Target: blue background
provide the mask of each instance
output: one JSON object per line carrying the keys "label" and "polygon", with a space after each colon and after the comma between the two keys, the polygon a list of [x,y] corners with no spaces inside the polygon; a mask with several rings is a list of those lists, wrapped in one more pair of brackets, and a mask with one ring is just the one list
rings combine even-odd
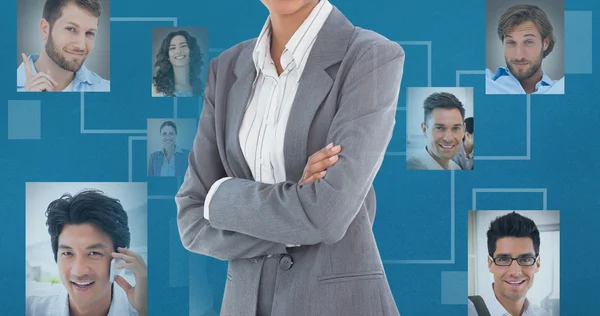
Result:
{"label": "blue background", "polygon": [[[465,315],[467,288],[467,212],[476,204],[478,209],[552,209],[561,211],[561,309],[563,315],[595,315],[589,306],[598,300],[600,280],[598,234],[600,219],[598,132],[600,121],[598,78],[591,62],[591,49],[598,51],[598,23],[591,25],[592,14],[600,12],[600,2],[591,0],[565,0],[566,22],[566,96],[486,96],[482,72],[485,66],[485,0],[451,1],[440,0],[406,1],[391,0],[351,1],[331,0],[355,25],[374,30],[404,45],[406,59],[395,132],[382,167],[375,181],[378,207],[374,229],[391,288],[402,315]],[[2,31],[0,93],[5,100],[0,109],[0,209],[3,224],[0,234],[0,253],[1,315],[23,315],[25,306],[25,182],[64,181],[148,182],[148,231],[149,307],[152,315],[215,315],[219,311],[226,275],[226,263],[187,252],[181,245],[177,232],[174,197],[182,178],[146,178],[146,118],[198,118],[201,98],[150,98],[152,26],[172,26],[173,22],[111,21],[111,93],[82,95],[77,93],[28,94],[15,92],[16,1],[1,1],[0,20]],[[477,72],[460,75],[460,86],[473,86],[477,133],[475,170],[461,173],[405,171],[405,87],[431,86],[456,86],[458,70]],[[178,26],[208,26],[210,58],[242,40],[258,36],[268,13],[258,0],[201,1],[197,0],[131,0],[111,2],[111,17],[176,17]],[[30,115],[24,115],[12,100],[40,100],[27,105]],[[22,131],[27,139],[12,139]],[[479,188],[497,192],[477,192]],[[569,11],[593,11],[573,14]]]}

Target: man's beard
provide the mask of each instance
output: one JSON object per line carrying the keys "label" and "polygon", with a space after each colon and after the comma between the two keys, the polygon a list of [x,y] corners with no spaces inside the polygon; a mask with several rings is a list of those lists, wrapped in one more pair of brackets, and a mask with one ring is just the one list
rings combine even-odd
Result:
{"label": "man's beard", "polygon": [[46,52],[49,57],[61,68],[68,71],[75,72],[79,71],[85,60],[84,56],[80,62],[74,61],[70,62],[62,55],[60,50],[56,47],[52,37],[52,32],[51,29],[45,47]]}
{"label": "man's beard", "polygon": [[518,73],[513,67],[512,62],[521,62],[528,61],[524,59],[522,60],[515,60],[513,59],[511,63],[505,57],[505,61],[507,65],[507,66],[513,75],[520,81],[522,81],[528,79],[534,75],[541,67],[543,56],[543,50],[542,50],[537,60],[531,61],[530,67],[523,73]]}

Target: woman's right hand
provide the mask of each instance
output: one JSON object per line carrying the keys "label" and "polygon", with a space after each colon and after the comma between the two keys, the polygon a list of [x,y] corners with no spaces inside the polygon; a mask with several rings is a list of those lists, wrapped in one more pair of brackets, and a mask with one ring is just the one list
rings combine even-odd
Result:
{"label": "woman's right hand", "polygon": [[334,146],[332,142],[330,144],[310,156],[305,167],[302,177],[298,183],[301,184],[309,184],[320,179],[324,177],[326,173],[326,169],[334,165],[339,159],[338,155],[341,150],[341,145]]}

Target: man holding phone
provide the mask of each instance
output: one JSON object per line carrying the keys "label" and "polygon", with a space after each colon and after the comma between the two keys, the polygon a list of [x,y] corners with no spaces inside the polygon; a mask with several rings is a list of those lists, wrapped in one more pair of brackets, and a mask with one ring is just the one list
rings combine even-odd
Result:
{"label": "man holding phone", "polygon": [[[111,198],[96,190],[87,190],[73,196],[66,194],[49,204],[46,212],[48,231],[50,235],[54,258],[57,263],[60,278],[63,286],[53,286],[49,292],[41,294],[27,294],[26,315],[71,316],[85,315],[130,316],[147,316],[147,267],[142,257],[129,249],[130,237],[127,214],[118,200]],[[120,275],[113,278],[119,286],[112,285],[111,270],[128,269],[134,274],[135,287]]]}

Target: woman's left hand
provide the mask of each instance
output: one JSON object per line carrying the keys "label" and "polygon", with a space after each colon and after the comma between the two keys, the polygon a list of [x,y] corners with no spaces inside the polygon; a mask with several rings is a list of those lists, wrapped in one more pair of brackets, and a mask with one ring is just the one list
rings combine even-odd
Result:
{"label": "woman's left hand", "polygon": [[320,179],[324,177],[326,173],[326,169],[334,165],[339,159],[338,154],[342,150],[340,145],[335,146],[332,142],[330,144],[310,156],[305,167],[302,177],[298,183],[301,184],[309,184]]}

